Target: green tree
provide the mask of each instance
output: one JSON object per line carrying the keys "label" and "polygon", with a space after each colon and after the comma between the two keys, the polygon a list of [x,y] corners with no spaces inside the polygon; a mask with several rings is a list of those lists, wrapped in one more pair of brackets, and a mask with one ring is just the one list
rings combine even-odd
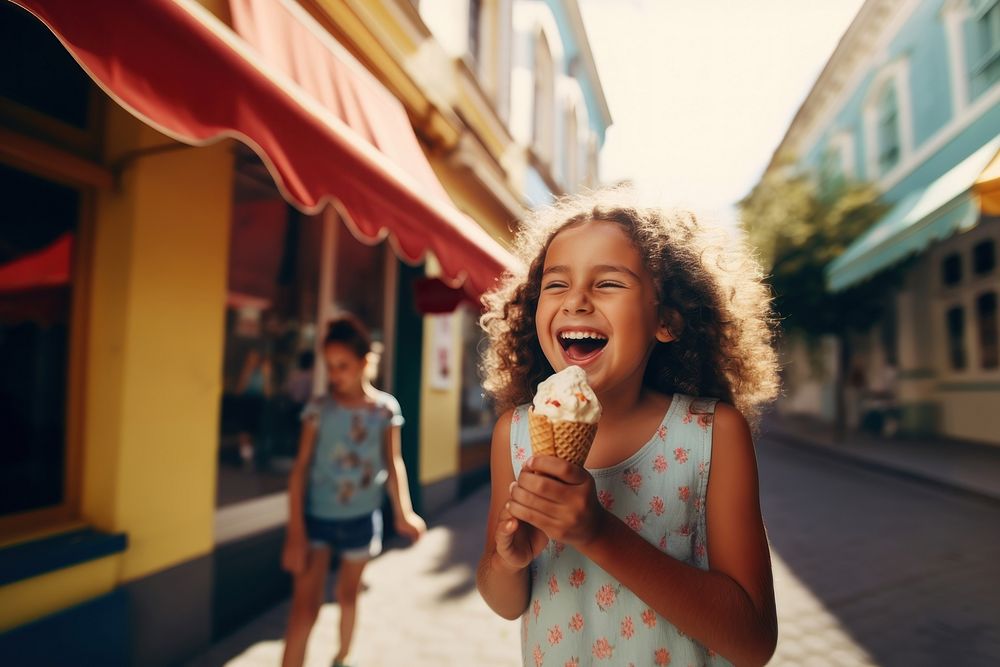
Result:
{"label": "green tree", "polygon": [[882,318],[892,289],[902,272],[884,271],[857,285],[839,292],[830,292],[825,285],[825,268],[888,211],[874,187],[861,183],[841,183],[836,189],[824,190],[809,176],[786,167],[769,171],[749,195],[740,202],[742,224],[750,242],[758,249],[774,294],[775,306],[783,333],[801,333],[813,351],[820,336],[834,334],[839,340],[838,372],[834,378],[837,396],[835,426],[839,440],[846,435],[846,399],[845,380],[852,355],[852,333],[866,331]]}
{"label": "green tree", "polygon": [[813,339],[824,334],[846,335],[850,330],[865,330],[880,319],[886,299],[886,290],[895,282],[893,273],[884,273],[856,286],[835,294],[826,288],[824,272],[828,264],[836,258],[859,236],[886,213],[887,209],[874,187],[862,183],[848,183],[832,192],[823,192],[809,175],[785,167],[769,171],[747,197],[739,203],[743,228],[751,244],[757,248],[775,296],[775,306],[784,332],[798,331]]}

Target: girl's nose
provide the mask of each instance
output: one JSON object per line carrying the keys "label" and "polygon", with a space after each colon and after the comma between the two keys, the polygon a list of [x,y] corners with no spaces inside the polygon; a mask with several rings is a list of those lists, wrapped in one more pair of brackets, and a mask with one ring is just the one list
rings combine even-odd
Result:
{"label": "girl's nose", "polygon": [[563,304],[563,311],[568,314],[570,313],[577,314],[590,312],[592,308],[589,298],[584,290],[572,290],[567,294]]}

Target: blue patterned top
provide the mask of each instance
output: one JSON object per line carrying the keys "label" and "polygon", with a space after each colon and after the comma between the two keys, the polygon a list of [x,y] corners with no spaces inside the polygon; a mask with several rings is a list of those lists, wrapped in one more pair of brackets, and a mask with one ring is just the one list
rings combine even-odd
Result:
{"label": "blue patterned top", "polygon": [[[522,619],[522,656],[524,665],[566,667],[604,664],[617,666],[690,665],[730,665],[724,659],[681,632],[610,575],[573,548],[552,540],[531,566],[531,599]],[[712,447],[712,424],[717,400],[695,398],[675,394],[657,430],[642,448],[620,464],[606,468],[588,470],[595,479],[599,502],[646,540],[674,558],[702,569],[708,569],[705,515],[706,494]],[[526,404],[514,410],[511,428],[511,454],[515,477],[532,452]]]}
{"label": "blue patterned top", "polygon": [[357,407],[347,407],[336,402],[329,394],[314,398],[303,410],[302,419],[318,418],[318,429],[316,445],[309,471],[308,488],[306,496],[306,514],[325,519],[349,519],[372,513],[382,505],[384,485],[388,476],[384,452],[386,432],[393,426],[401,426],[404,422],[398,401],[388,393],[378,392],[371,403]]}

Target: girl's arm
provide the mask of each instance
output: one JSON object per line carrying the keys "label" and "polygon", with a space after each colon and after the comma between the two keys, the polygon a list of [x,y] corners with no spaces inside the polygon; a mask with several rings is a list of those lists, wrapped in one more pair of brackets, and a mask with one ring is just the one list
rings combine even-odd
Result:
{"label": "girl's arm", "polygon": [[477,572],[477,587],[488,606],[501,616],[511,620],[518,618],[526,610],[530,597],[530,582],[528,568],[534,557],[538,555],[547,543],[547,537],[539,530],[514,518],[507,507],[514,481],[514,475],[510,457],[510,434],[512,411],[508,411],[499,418],[493,432],[491,447],[491,496],[484,549]]}
{"label": "girl's arm", "polygon": [[393,426],[386,430],[384,457],[387,463],[388,476],[387,489],[392,505],[397,533],[398,532],[415,542],[426,530],[426,525],[422,518],[414,512],[408,486],[408,477],[401,453],[401,426]]}
{"label": "girl's arm", "polygon": [[738,665],[765,665],[773,653],[778,635],[769,552],[759,505],[757,469],[750,430],[743,416],[731,406],[718,404],[713,432],[713,454],[707,496],[707,536],[710,570],[704,571],[675,559],[658,550],[595,501],[593,478],[583,469],[551,457],[537,457],[529,461],[531,472],[523,474],[512,496],[512,514],[540,527],[553,539],[571,544],[686,634]]}
{"label": "girl's arm", "polygon": [[304,513],[304,497],[309,466],[312,461],[317,431],[318,417],[311,417],[303,420],[298,451],[290,476],[288,488],[289,504],[289,514],[285,545],[282,557],[282,564],[285,569],[294,574],[302,571],[305,567],[307,548]]}

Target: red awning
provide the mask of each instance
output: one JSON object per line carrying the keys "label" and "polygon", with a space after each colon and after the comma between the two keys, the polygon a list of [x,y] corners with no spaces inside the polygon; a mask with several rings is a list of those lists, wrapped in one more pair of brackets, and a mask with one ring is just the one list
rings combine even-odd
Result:
{"label": "red awning", "polygon": [[[316,212],[328,203],[334,204],[359,236],[370,241],[387,237],[403,260],[419,262],[428,250],[435,253],[448,280],[465,282],[465,290],[477,297],[505,270],[515,268],[516,260],[481,228],[447,201],[439,182],[428,186],[427,173],[409,162],[399,164],[379,150],[381,140],[366,139],[289,77],[193,0],[105,0],[90,4],[75,0],[14,0],[45,22],[98,85],[129,112],[160,131],[186,144],[203,145],[231,136],[252,148],[269,168],[285,198],[306,213]],[[399,129],[386,126],[369,107],[358,107],[365,122],[392,137]]]}
{"label": "red awning", "polygon": [[44,248],[22,256],[10,262],[0,265],[0,294],[52,287],[64,287],[70,284],[74,234],[66,232]]}

